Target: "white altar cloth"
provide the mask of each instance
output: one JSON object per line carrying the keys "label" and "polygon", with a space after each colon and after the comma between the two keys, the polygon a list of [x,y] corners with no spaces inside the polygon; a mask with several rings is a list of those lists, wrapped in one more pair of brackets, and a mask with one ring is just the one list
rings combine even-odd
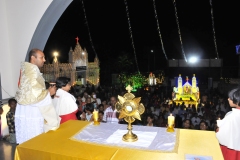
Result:
{"label": "white altar cloth", "polygon": [[134,142],[126,142],[122,141],[122,136],[127,133],[127,125],[122,124],[102,123],[98,126],[95,126],[91,123],[83,129],[70,138],[71,140],[84,142],[88,143],[92,143],[100,145],[108,145],[113,146],[130,148],[135,149],[139,149],[151,151],[168,152],[177,152],[179,136],[179,130],[175,128],[175,132],[172,133],[166,132],[166,128],[161,127],[157,127],[139,126],[133,125],[133,133],[137,135],[138,137],[138,141]]}
{"label": "white altar cloth", "polygon": [[149,146],[152,142],[155,137],[156,137],[157,133],[158,132],[148,132],[138,131],[134,131],[134,135],[135,133],[138,137],[138,140],[134,142],[126,142],[122,140],[123,135],[127,133],[129,131],[125,130],[119,130],[119,129],[113,133],[106,141],[109,144],[118,144],[122,146],[133,146],[140,147],[138,146],[145,148],[149,147]]}

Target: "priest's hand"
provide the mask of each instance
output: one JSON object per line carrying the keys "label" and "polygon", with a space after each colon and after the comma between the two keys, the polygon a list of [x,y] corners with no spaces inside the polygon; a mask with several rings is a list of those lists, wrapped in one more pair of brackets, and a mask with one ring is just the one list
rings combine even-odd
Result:
{"label": "priest's hand", "polygon": [[52,97],[55,93],[56,95],[56,86],[50,86],[48,89],[49,92]]}

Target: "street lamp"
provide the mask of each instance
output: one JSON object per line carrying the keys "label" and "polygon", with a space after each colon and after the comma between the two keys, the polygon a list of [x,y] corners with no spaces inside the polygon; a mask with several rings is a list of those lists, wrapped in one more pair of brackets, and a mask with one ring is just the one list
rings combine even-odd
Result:
{"label": "street lamp", "polygon": [[196,57],[190,57],[189,59],[189,63],[196,63],[198,60],[198,58]]}
{"label": "street lamp", "polygon": [[56,58],[58,56],[58,52],[55,51],[53,54]]}
{"label": "street lamp", "polygon": [[58,52],[55,51],[53,54],[54,56],[54,61],[56,64],[57,60]]}

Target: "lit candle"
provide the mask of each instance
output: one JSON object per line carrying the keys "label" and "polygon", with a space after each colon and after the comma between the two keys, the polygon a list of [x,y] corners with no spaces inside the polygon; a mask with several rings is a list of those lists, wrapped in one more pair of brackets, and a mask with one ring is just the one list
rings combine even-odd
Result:
{"label": "lit candle", "polygon": [[171,113],[169,117],[168,115],[168,125],[171,126],[174,124],[175,119],[174,115],[173,117]]}
{"label": "lit candle", "polygon": [[98,121],[98,111],[95,109],[94,108],[93,115],[94,122]]}

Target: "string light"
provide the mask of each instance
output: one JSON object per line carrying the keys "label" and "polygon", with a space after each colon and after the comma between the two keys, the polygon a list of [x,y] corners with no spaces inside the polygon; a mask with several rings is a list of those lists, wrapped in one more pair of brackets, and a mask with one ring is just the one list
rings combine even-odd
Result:
{"label": "string light", "polygon": [[129,30],[130,36],[132,43],[132,45],[134,53],[135,59],[137,70],[140,74],[137,60],[136,52],[135,49],[134,42],[132,34],[131,26],[129,13],[128,8],[127,0],[124,0],[125,5],[126,7],[126,11],[128,20]]}
{"label": "string light", "polygon": [[91,36],[90,29],[89,27],[87,18],[84,4],[84,0],[82,0],[82,6],[84,14],[84,16],[86,24],[88,31],[88,32],[90,43],[95,54],[97,57],[97,54],[94,47]]}
{"label": "string light", "polygon": [[213,9],[212,4],[212,0],[208,1],[210,2],[211,10],[211,16],[212,22],[213,36],[215,48],[215,50],[218,60],[219,58],[217,46],[215,32],[214,22]]}
{"label": "string light", "polygon": [[153,0],[153,4],[155,15],[156,20],[157,24],[157,28],[159,35],[161,43],[162,50],[165,56],[166,60],[168,60],[168,58],[165,52],[164,45],[163,46],[162,36],[160,31],[160,27],[158,19],[156,7],[155,2],[155,0]]}
{"label": "string light", "polygon": [[183,46],[183,42],[182,41],[180,28],[178,18],[176,4],[175,0],[173,0],[173,3],[175,11],[176,22],[177,24],[179,37],[182,51],[183,56],[186,62],[187,62],[187,58],[186,58]]}

